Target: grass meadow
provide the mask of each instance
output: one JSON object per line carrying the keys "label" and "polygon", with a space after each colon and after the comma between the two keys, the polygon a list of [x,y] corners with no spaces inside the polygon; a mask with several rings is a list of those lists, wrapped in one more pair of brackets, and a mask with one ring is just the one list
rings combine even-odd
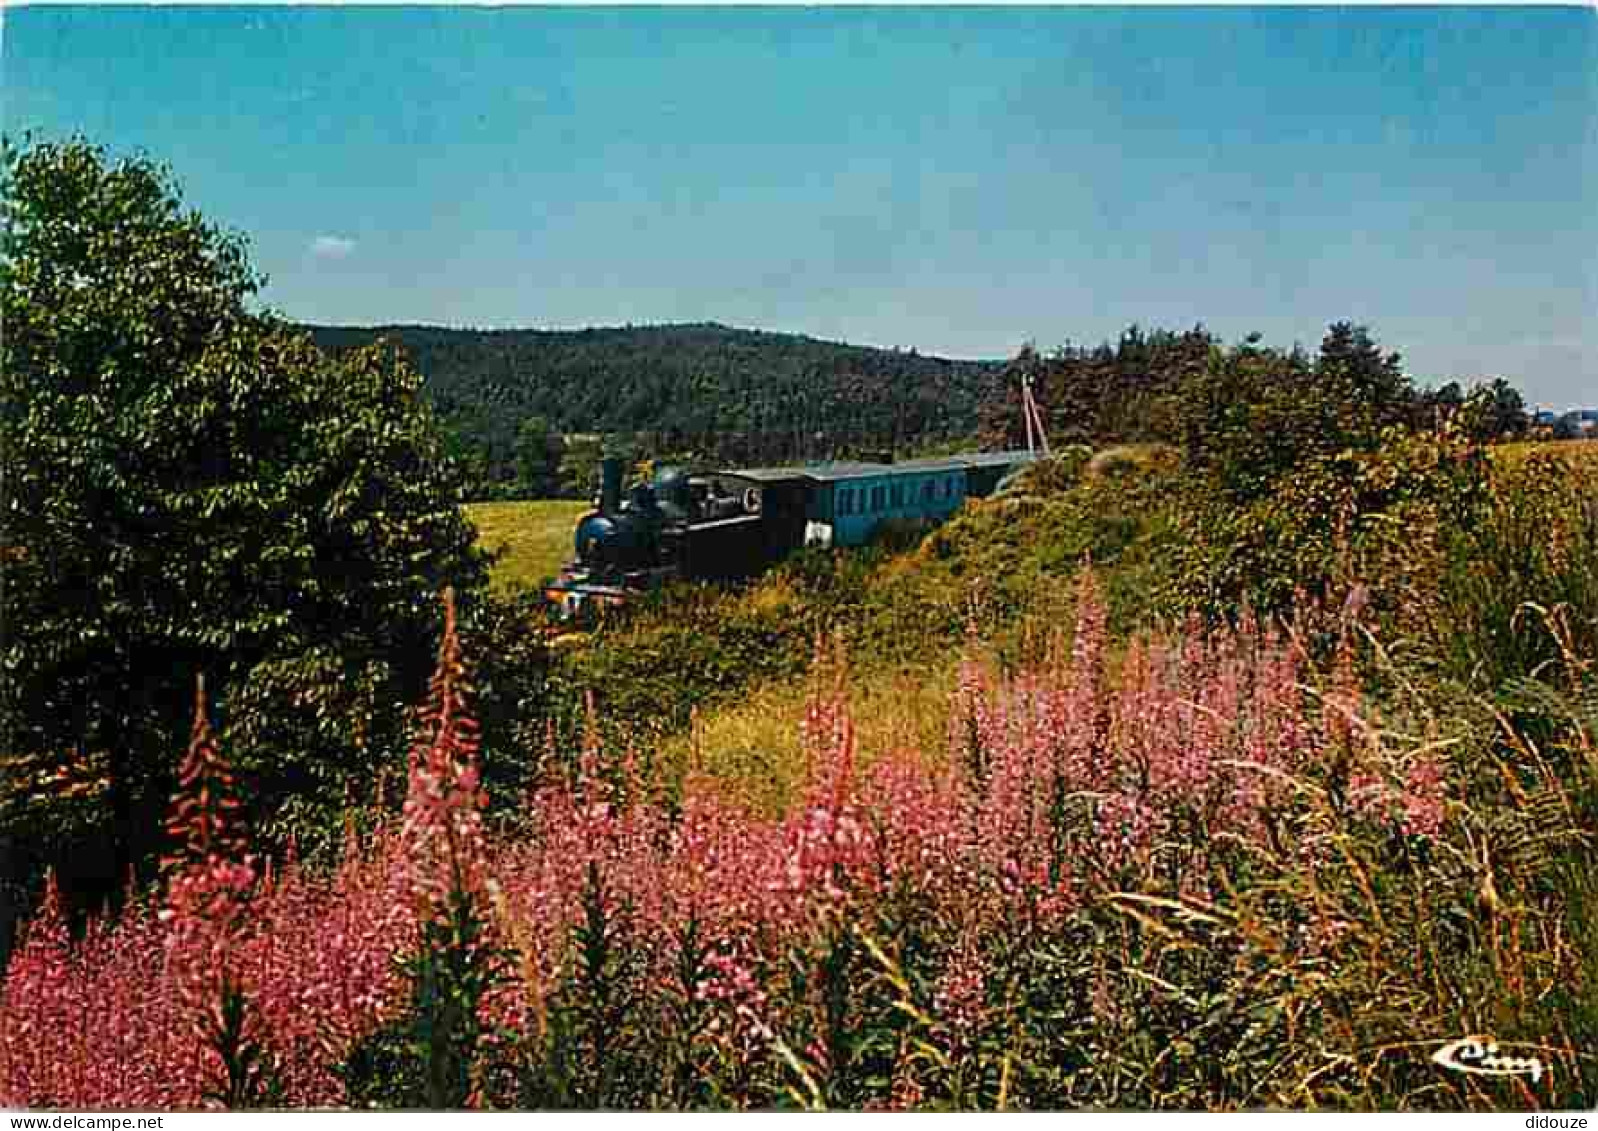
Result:
{"label": "grass meadow", "polygon": [[478,529],[480,547],[501,555],[492,570],[492,585],[501,591],[537,586],[554,575],[572,555],[572,534],[576,521],[589,507],[588,502],[569,500],[536,500],[474,503],[465,506],[467,517]]}

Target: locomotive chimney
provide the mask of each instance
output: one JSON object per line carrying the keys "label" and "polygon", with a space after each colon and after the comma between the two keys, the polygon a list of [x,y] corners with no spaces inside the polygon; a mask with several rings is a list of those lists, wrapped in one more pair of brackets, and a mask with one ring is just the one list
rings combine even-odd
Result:
{"label": "locomotive chimney", "polygon": [[599,512],[605,515],[611,515],[619,512],[623,473],[623,461],[616,457],[604,457],[600,463],[601,478]]}

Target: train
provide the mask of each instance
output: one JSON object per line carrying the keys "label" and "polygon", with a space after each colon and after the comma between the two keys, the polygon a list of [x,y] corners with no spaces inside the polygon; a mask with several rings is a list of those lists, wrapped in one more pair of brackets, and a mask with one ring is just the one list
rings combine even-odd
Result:
{"label": "train", "polygon": [[692,471],[676,466],[657,467],[650,478],[623,491],[623,461],[609,457],[602,462],[595,508],[579,518],[574,531],[574,557],[543,592],[564,620],[586,619],[604,607],[621,605],[670,581],[732,581],[756,575],[805,546],[858,546],[867,544],[887,521],[939,523],[958,511],[967,499],[986,497],[1036,456],[1030,451],[974,452],[893,462],[837,461],[800,466]]}

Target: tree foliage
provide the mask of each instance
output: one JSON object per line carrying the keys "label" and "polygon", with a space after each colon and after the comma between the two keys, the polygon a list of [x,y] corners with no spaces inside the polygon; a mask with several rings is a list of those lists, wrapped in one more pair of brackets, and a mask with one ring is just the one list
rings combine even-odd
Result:
{"label": "tree foliage", "polygon": [[[76,861],[107,884],[149,852],[181,742],[189,691],[200,674],[217,694],[227,740],[254,781],[259,809],[289,796],[336,798],[390,738],[381,728],[424,679],[435,593],[447,582],[470,591],[486,574],[458,504],[458,484],[415,376],[396,351],[379,345],[331,358],[282,321],[246,306],[261,284],[241,240],[186,209],[168,172],[144,158],[115,159],[83,141],[7,150],[3,287],[3,501],[0,542],[5,549],[3,750],[51,781],[93,764],[94,836],[115,846],[110,856]],[[43,848],[27,797],[4,833]]]}
{"label": "tree foliage", "polygon": [[523,419],[517,430],[515,445],[518,486],[523,494],[536,498],[556,497],[559,493],[559,468],[568,446],[561,434],[552,431],[548,421],[539,415]]}
{"label": "tree foliage", "polygon": [[1213,348],[1202,372],[1183,381],[1175,391],[1175,415],[1182,445],[1194,467],[1209,471],[1230,498],[1245,502],[1266,497],[1291,470],[1344,451],[1370,451],[1379,446],[1386,430],[1407,425],[1415,416],[1416,395],[1395,353],[1382,353],[1365,328],[1341,322],[1331,325],[1313,362],[1302,350],[1283,351],[1261,346],[1254,336],[1231,349]]}
{"label": "tree foliage", "polygon": [[1167,399],[1187,380],[1202,372],[1217,341],[1201,325],[1180,333],[1163,330],[1146,331],[1133,324],[1113,346],[1107,342],[1091,349],[1068,343],[1044,358],[1033,346],[1025,346],[1011,362],[981,413],[983,441],[997,447],[1020,447],[1024,441],[1024,420],[1020,406],[1020,378],[1024,369],[1033,379],[1034,393],[1045,413],[1050,442],[1057,447],[1076,442],[1098,443],[1172,438]]}
{"label": "tree foliage", "polygon": [[1463,414],[1463,427],[1474,437],[1483,441],[1520,437],[1528,431],[1530,421],[1522,394],[1502,377],[1479,383],[1464,400],[1460,410]]}

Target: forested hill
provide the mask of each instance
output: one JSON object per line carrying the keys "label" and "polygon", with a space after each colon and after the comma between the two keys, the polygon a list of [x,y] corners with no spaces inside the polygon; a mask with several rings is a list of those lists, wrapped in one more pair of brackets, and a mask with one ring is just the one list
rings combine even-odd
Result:
{"label": "forested hill", "polygon": [[749,459],[785,458],[847,448],[916,445],[974,432],[980,404],[991,395],[1003,363],[954,361],[907,352],[829,342],[798,335],[736,329],[713,323],[565,331],[448,329],[422,326],[307,327],[322,348],[335,350],[367,344],[381,336],[400,341],[423,376],[432,402],[462,438],[480,445],[496,461],[509,452],[522,422],[538,416],[557,432],[655,433],[664,446]]}

